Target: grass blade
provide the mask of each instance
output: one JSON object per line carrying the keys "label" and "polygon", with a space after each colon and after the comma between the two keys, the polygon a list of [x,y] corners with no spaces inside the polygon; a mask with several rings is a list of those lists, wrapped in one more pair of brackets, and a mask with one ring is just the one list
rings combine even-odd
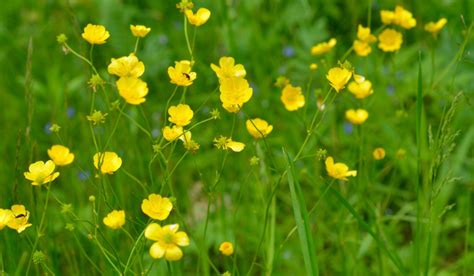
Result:
{"label": "grass blade", "polygon": [[406,273],[402,263],[399,257],[389,250],[385,244],[375,233],[371,228],[363,219],[352,206],[338,191],[333,188],[330,188],[330,191],[338,200],[353,216],[357,220],[359,224],[364,230],[370,234],[377,244],[382,250],[390,259],[399,270],[402,275],[406,275]]}
{"label": "grass blade", "polygon": [[421,162],[422,140],[421,134],[422,128],[423,97],[423,89],[422,85],[423,81],[422,77],[421,58],[421,52],[419,52],[419,62],[417,91],[416,104],[416,133],[417,155],[417,170],[415,187],[416,191],[416,226],[415,230],[414,253],[414,267],[415,275],[419,275],[420,261],[420,251],[421,243],[420,239],[421,233],[421,208],[420,187],[422,184],[422,166]]}
{"label": "grass blade", "polygon": [[319,275],[318,266],[316,257],[315,246],[308,220],[308,215],[303,195],[296,176],[292,160],[286,151],[283,149],[285,156],[286,154],[288,169],[288,181],[290,189],[292,204],[297,228],[303,254],[305,266],[308,275]]}

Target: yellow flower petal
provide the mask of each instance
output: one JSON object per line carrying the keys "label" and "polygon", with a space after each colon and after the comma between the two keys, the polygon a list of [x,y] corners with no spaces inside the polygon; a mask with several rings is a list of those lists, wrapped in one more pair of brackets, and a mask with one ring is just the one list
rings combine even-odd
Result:
{"label": "yellow flower petal", "polygon": [[165,250],[158,242],[154,242],[150,248],[149,252],[152,258],[157,259],[162,258],[165,254],[166,251]]}
{"label": "yellow flower petal", "polygon": [[166,249],[165,255],[165,259],[169,261],[177,261],[181,259],[183,255],[183,253],[181,249],[178,246],[174,245]]}

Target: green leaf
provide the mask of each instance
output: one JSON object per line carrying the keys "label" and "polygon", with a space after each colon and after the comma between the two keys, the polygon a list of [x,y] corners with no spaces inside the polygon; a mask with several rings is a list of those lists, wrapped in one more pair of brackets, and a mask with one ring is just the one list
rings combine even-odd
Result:
{"label": "green leaf", "polygon": [[288,181],[290,189],[292,204],[297,228],[302,250],[307,275],[319,275],[318,266],[316,257],[315,246],[308,220],[308,215],[303,194],[295,173],[292,159],[283,148],[283,151],[287,158],[288,174]]}

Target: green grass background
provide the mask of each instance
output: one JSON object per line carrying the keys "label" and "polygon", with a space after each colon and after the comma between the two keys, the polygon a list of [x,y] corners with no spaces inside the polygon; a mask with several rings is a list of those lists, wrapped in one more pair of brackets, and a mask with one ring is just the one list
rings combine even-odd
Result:
{"label": "green grass background", "polygon": [[[270,228],[265,231],[263,247],[257,252],[271,188],[286,165],[282,147],[294,156],[304,140],[307,122],[316,108],[315,94],[329,90],[325,75],[352,44],[358,24],[367,25],[369,1],[196,1],[196,7],[208,7],[212,13],[210,21],[197,30],[195,52],[197,79],[188,92],[186,100],[194,109],[205,103],[193,120],[197,122],[208,117],[211,109],[220,108],[222,118],[197,128],[192,135],[202,146],[197,153],[186,157],[172,177],[180,215],[174,212],[167,222],[186,221],[186,231],[192,240],[182,261],[173,265],[173,273],[185,275],[215,273],[207,266],[197,262],[204,251],[221,272],[228,270],[246,274],[256,254],[256,264],[250,274],[262,275],[268,272],[268,262],[273,251],[273,275],[306,275],[298,232],[286,238],[295,225],[293,203],[287,181],[282,182],[275,193],[274,248]],[[399,256],[409,272],[415,274],[412,251],[416,213],[417,146],[415,132],[418,56],[421,51],[424,95],[422,158],[425,180],[430,161],[435,157],[427,141],[429,125],[437,132],[444,111],[458,92],[463,91],[457,110],[449,126],[459,133],[453,153],[442,164],[439,180],[448,174],[457,179],[444,185],[435,204],[435,223],[429,266],[429,275],[471,275],[474,271],[474,236],[469,222],[473,215],[474,139],[473,89],[474,63],[472,37],[464,37],[474,17],[474,1],[402,1],[404,6],[413,13],[418,23],[416,28],[405,31],[402,49],[397,54],[385,54],[373,45],[373,53],[367,58],[348,56],[357,71],[372,81],[375,93],[363,102],[370,115],[363,127],[363,141],[357,127],[348,133],[343,111],[360,105],[346,90],[331,105],[304,153],[309,156],[321,148],[337,159],[355,168],[361,150],[365,171],[361,177],[333,185],[390,248]],[[65,55],[56,41],[57,34],[66,33],[70,46],[87,56],[88,46],[80,36],[86,23],[104,24],[112,35],[106,44],[94,49],[94,64],[112,82],[106,71],[110,58],[124,56],[133,51],[134,40],[129,31],[129,24],[145,24],[153,30],[140,44],[138,56],[146,65],[144,77],[151,89],[143,108],[147,121],[142,117],[140,109],[128,106],[125,111],[157,135],[163,125],[163,109],[174,88],[165,71],[174,61],[189,58],[184,38],[182,17],[172,1],[73,0],[69,1],[4,1],[0,11],[0,94],[3,104],[0,110],[0,176],[0,208],[8,208],[11,204],[22,203],[32,212],[30,219],[34,226],[20,235],[6,228],[0,232],[1,268],[10,274],[22,273],[29,260],[31,247],[26,239],[35,237],[33,228],[41,215],[44,190],[31,186],[22,176],[31,162],[47,159],[46,149],[60,141],[46,130],[51,123],[60,124],[63,142],[76,153],[76,161],[86,172],[73,165],[60,170],[62,175],[53,184],[53,193],[63,201],[71,204],[79,216],[91,219],[91,206],[87,197],[97,193],[93,175],[92,157],[95,152],[86,120],[90,106],[89,67],[71,55]],[[320,275],[396,275],[400,273],[358,222],[332,193],[322,195],[329,182],[322,161],[312,156],[295,162],[295,172],[308,209],[318,200],[316,212],[309,216]],[[48,210],[46,236],[41,239],[39,248],[48,257],[46,263],[58,275],[98,274],[79,249],[78,241],[103,273],[113,273],[96,246],[87,239],[87,232],[76,223],[74,232],[64,229],[70,219],[54,201]],[[212,146],[213,137],[230,134],[233,117],[221,108],[216,89],[218,82],[209,65],[224,55],[232,56],[247,69],[247,78],[255,90],[252,99],[237,116],[233,139],[247,143],[244,153],[228,155],[218,188],[211,193],[208,189],[221,166],[224,154]],[[122,119],[110,147],[124,158],[123,167],[148,185],[148,163],[153,154],[152,143],[129,121]],[[129,177],[120,171],[107,179],[111,208],[123,208],[127,213],[127,228],[136,238],[147,220],[138,207],[147,194]],[[279,75],[286,75],[294,85],[305,87],[312,77],[311,95],[307,100],[307,113],[286,111],[280,101],[280,91],[273,84]],[[262,117],[274,125],[273,133],[268,137],[269,151],[262,142],[255,143],[245,130],[246,117]],[[122,258],[126,258],[132,245],[123,233],[107,230],[101,225],[104,235]],[[337,47],[322,60],[309,55],[310,46],[332,37],[338,38]],[[449,21],[436,41],[421,28],[426,23],[444,16]],[[398,1],[371,1],[372,30],[380,26],[379,10],[394,8]],[[236,247],[235,259],[218,255],[218,244],[225,240],[232,240]],[[118,114],[110,111],[105,126],[96,128],[97,135],[105,140]],[[386,160],[375,162],[371,157],[372,150],[379,145],[387,150]],[[211,203],[206,244],[200,246],[209,198]],[[422,188],[425,219],[431,214],[426,207],[429,187]],[[153,164],[157,185],[162,184],[163,170]],[[151,263],[147,243],[140,254],[145,264]],[[167,274],[165,261],[153,266],[157,273]],[[172,160],[174,165],[185,151],[178,145]],[[464,54],[455,61],[456,54],[466,38],[467,44]],[[261,158],[260,166],[250,166],[249,159],[255,155]],[[406,157],[398,160],[395,153],[400,148],[406,149]],[[312,62],[317,62],[320,68],[313,74],[307,67]],[[118,98],[116,91],[109,87],[111,98]],[[34,273],[41,273],[41,266],[33,266]],[[159,192],[158,187],[147,186],[151,192]],[[98,108],[107,109],[100,101]],[[437,85],[432,89],[432,78]]]}

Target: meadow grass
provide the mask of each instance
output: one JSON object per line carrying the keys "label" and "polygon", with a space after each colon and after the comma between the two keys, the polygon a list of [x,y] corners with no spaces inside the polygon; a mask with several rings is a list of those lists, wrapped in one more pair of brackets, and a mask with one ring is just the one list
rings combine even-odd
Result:
{"label": "meadow grass", "polygon": [[[207,23],[197,27],[176,7],[177,1],[23,1],[5,2],[0,10],[0,61],[0,94],[4,102],[0,118],[2,133],[0,169],[4,185],[0,186],[0,210],[9,210],[14,203],[24,205],[29,213],[14,213],[15,219],[0,215],[0,275],[220,275],[468,275],[474,273],[472,211],[474,138],[472,33],[474,13],[472,1],[368,1],[356,4],[352,1],[195,1],[193,11],[204,6],[212,12]],[[107,69],[112,60],[134,53],[146,68],[140,77],[150,89],[143,104],[130,104],[130,98],[118,93],[118,78]],[[209,64],[217,64],[222,56],[232,57],[246,68],[245,81],[253,90],[250,100],[237,103],[238,112],[230,113],[223,106],[225,77],[218,77]],[[76,157],[71,164],[54,168],[61,175],[36,187],[23,175],[36,160],[49,161],[48,150],[55,144],[67,146]],[[370,44],[372,51],[366,58],[355,54],[358,25],[368,26],[378,39],[389,27],[403,34],[402,47],[394,52],[384,52],[377,42]],[[179,243],[184,256],[173,262],[168,255],[158,258],[149,251],[158,239],[162,245],[171,239],[152,227],[178,224],[190,241]],[[358,100],[348,90],[347,80],[340,92],[329,74],[334,67],[348,70],[351,79],[360,74],[372,83],[374,94]],[[192,121],[183,124],[182,139],[170,141],[163,135],[165,126],[171,126],[169,109],[182,103],[190,106],[193,112]],[[393,10],[399,3],[416,18],[416,26],[408,29],[381,21],[380,10]],[[192,81],[190,86],[172,84],[167,69],[179,60],[189,60],[197,77],[194,81],[191,72],[181,75],[181,82]],[[110,34],[105,44],[90,45],[81,35],[88,23],[104,25]],[[162,219],[142,203],[153,193],[167,198],[173,209]],[[283,90],[297,88],[306,101],[292,112],[281,98]],[[125,225],[104,225],[104,218],[115,209],[125,211]],[[447,24],[436,36],[424,30],[425,23],[447,17]],[[365,109],[369,116],[361,125],[344,116],[348,109]],[[338,43],[322,55],[311,55],[312,46],[336,38]],[[130,31],[130,24],[142,24],[152,29],[144,38],[136,38]],[[99,154],[96,166],[92,160],[95,153],[110,151],[121,157],[120,166]],[[25,223],[26,216],[31,225],[19,234],[11,221]],[[220,245],[231,241],[234,250],[227,255]],[[254,118],[265,119],[274,129],[263,128]],[[384,148],[384,156],[376,159],[375,148]],[[187,115],[183,110],[177,113],[174,124]],[[332,169],[327,157],[332,157],[338,169]],[[160,202],[159,212],[169,203]]]}

